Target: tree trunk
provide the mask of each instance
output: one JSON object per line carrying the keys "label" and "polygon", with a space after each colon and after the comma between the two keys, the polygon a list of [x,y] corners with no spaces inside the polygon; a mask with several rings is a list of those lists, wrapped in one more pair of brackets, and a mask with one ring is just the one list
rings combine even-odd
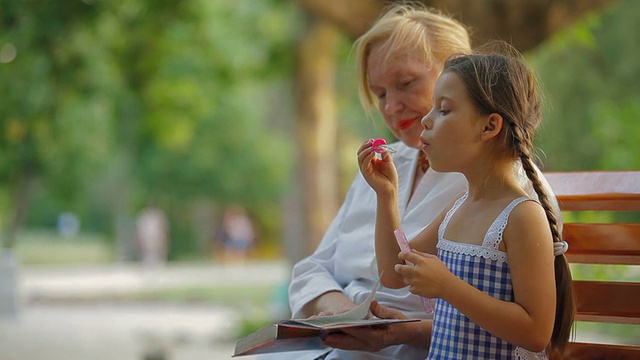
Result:
{"label": "tree trunk", "polygon": [[452,15],[470,28],[474,47],[478,46],[490,40],[505,40],[522,52],[531,50],[550,37],[556,32],[584,16],[587,12],[597,10],[616,1],[616,0],[498,0],[485,1],[469,0],[423,0],[422,2],[430,6]]}
{"label": "tree trunk", "polygon": [[345,33],[354,38],[356,38],[368,30],[368,29],[384,9],[386,2],[378,0],[296,0],[297,4],[306,10],[314,17],[320,18],[333,24]]}
{"label": "tree trunk", "polygon": [[14,248],[16,238],[26,216],[36,179],[32,171],[27,167],[23,172],[23,176],[16,189],[12,203],[13,213],[2,234],[2,247],[8,250]]}
{"label": "tree trunk", "polygon": [[311,18],[296,48],[297,63],[296,67],[297,137],[299,144],[299,168],[302,181],[303,206],[305,215],[306,239],[302,233],[298,241],[305,241],[307,249],[300,249],[305,253],[291,256],[298,258],[306,255],[314,249],[337,211],[338,203],[337,168],[337,135],[335,89],[336,59],[335,55],[340,35],[337,29],[328,22],[317,18]]}
{"label": "tree trunk", "polygon": [[0,323],[5,318],[15,318],[19,316],[22,301],[20,287],[19,262],[14,250],[7,248],[3,249],[0,249]]}
{"label": "tree trunk", "polygon": [[[548,38],[555,32],[577,20],[588,12],[600,9],[618,0],[517,0],[421,0],[420,2],[428,6],[452,15],[470,28],[474,45],[480,45],[490,39],[500,39],[509,42],[522,52],[530,50]],[[395,2],[403,2],[403,0],[392,1],[388,0],[360,0],[356,1],[334,0],[296,0],[299,5],[317,17],[330,21],[351,37],[356,38],[363,34],[379,15],[386,5]]]}
{"label": "tree trunk", "polygon": [[19,260],[14,249],[16,238],[26,216],[36,179],[32,170],[27,166],[23,172],[23,177],[16,190],[13,202],[13,213],[9,223],[6,226],[2,233],[2,246],[0,249],[0,318],[14,318],[19,315],[21,304],[19,273]]}

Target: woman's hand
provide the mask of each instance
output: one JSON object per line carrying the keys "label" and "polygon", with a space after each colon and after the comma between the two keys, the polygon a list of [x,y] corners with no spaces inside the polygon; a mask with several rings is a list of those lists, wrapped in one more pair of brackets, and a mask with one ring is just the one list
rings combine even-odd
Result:
{"label": "woman's hand", "polygon": [[382,158],[379,160],[372,148],[372,139],[368,139],[358,150],[358,162],[361,173],[369,185],[378,193],[388,193],[397,190],[398,178],[396,169],[392,159],[387,150],[381,154]]}
{"label": "woman's hand", "polygon": [[334,290],[325,293],[308,302],[301,310],[297,317],[305,317],[312,319],[322,316],[332,315],[342,313],[350,310],[356,306],[343,292]]}
{"label": "woman's hand", "polygon": [[314,319],[325,316],[329,316],[341,314],[349,311],[356,307],[354,303],[349,305],[344,305],[333,310],[328,310],[322,311],[316,315],[312,315],[307,319]]}
{"label": "woman's hand", "polygon": [[453,280],[452,277],[457,279],[437,256],[427,253],[420,252],[414,249],[410,252],[400,252],[398,256],[399,259],[413,263],[415,265],[403,265],[399,264],[395,266],[395,271],[403,276],[405,284],[409,286],[409,291],[414,294],[429,298],[443,298],[448,285]]}
{"label": "woman's hand", "polygon": [[[424,321],[399,324],[393,324],[388,326],[378,327],[360,327],[345,329],[343,333],[337,333],[329,335],[323,339],[323,343],[328,346],[345,350],[352,350],[372,352],[378,351],[389,346],[401,344],[408,344],[429,348],[431,325],[431,320],[422,320]],[[377,301],[373,301],[370,307],[372,314],[379,318],[386,319],[404,319],[408,317],[397,310],[380,305]]]}

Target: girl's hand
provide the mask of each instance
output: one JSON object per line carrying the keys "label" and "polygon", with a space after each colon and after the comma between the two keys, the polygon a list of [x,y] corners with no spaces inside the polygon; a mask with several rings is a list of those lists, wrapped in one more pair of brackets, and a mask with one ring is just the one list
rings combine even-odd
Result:
{"label": "girl's hand", "polygon": [[409,292],[429,298],[443,298],[448,285],[452,281],[452,277],[455,277],[441,260],[437,256],[427,253],[420,252],[415,249],[410,252],[400,252],[398,256],[399,259],[413,263],[415,265],[395,265],[395,271],[403,276],[405,284],[409,286]]}
{"label": "girl's hand", "polygon": [[382,153],[382,158],[378,159],[372,148],[372,139],[368,139],[358,150],[358,162],[361,173],[367,182],[377,193],[386,192],[392,192],[397,189],[398,179],[396,168],[391,157],[387,151]]}

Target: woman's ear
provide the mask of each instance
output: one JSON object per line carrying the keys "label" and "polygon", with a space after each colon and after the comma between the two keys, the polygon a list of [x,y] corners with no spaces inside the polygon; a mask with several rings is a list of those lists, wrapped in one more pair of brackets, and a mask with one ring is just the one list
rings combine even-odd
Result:
{"label": "woman's ear", "polygon": [[485,117],[482,132],[481,138],[483,141],[487,141],[498,136],[502,130],[503,124],[503,120],[502,116],[496,113],[492,113]]}

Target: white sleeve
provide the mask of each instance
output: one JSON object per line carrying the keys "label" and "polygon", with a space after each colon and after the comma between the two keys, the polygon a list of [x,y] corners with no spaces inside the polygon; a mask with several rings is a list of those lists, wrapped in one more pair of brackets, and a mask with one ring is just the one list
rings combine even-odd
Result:
{"label": "white sleeve", "polygon": [[350,206],[353,203],[354,187],[358,181],[354,181],[338,213],[328,228],[314,253],[295,264],[293,268],[291,281],[288,292],[289,298],[289,303],[293,318],[297,318],[302,317],[301,310],[308,302],[329,291],[343,291],[343,286],[338,283],[335,277],[335,268],[337,241],[340,225],[348,215]]}

